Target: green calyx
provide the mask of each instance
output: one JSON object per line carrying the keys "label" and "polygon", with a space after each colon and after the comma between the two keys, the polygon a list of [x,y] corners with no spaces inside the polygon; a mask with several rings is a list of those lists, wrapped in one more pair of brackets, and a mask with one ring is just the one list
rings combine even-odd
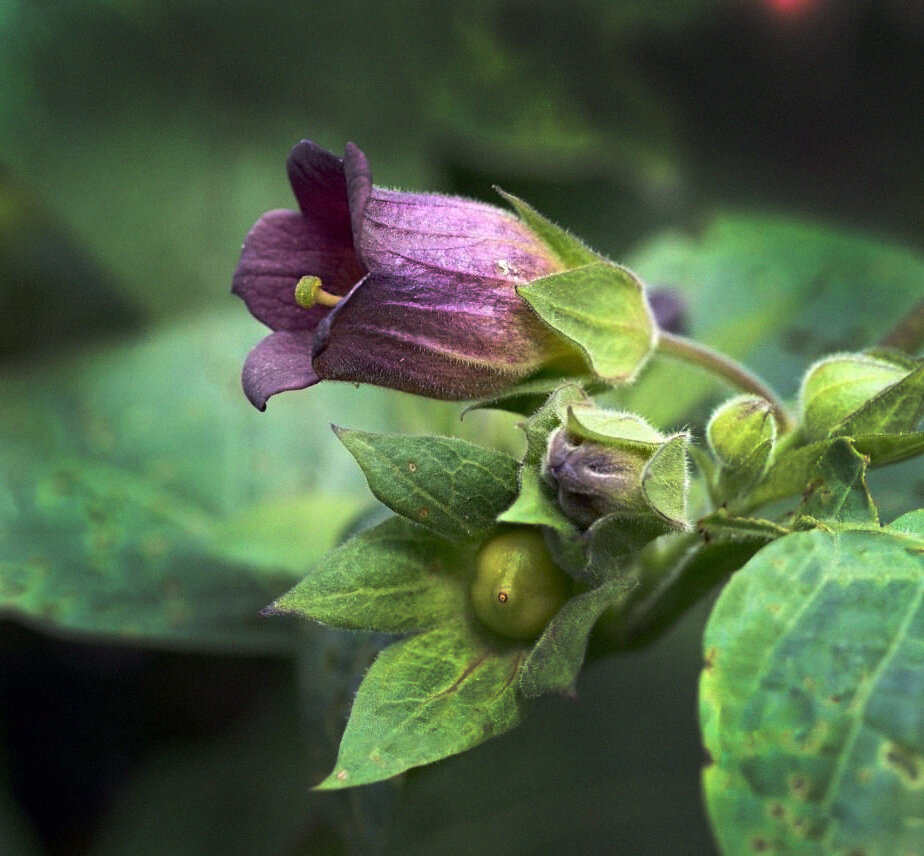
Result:
{"label": "green calyx", "polygon": [[800,393],[803,429],[809,441],[852,433],[860,426],[865,433],[910,431],[920,418],[924,383],[924,368],[910,366],[906,360],[890,359],[885,356],[858,353],[830,356],[816,363],[807,371]]}
{"label": "green calyx", "polygon": [[771,402],[758,396],[745,395],[736,397],[726,402],[715,411],[707,425],[706,434],[709,446],[719,465],[718,478],[719,492],[726,497],[733,496],[755,484],[767,470],[777,440],[777,426]]}
{"label": "green calyx", "polygon": [[527,640],[537,637],[570,595],[570,581],[551,559],[540,530],[529,527],[519,527],[494,536],[485,542],[476,556],[476,573],[471,585],[471,598],[475,613],[484,624],[498,634],[512,639]]}
{"label": "green calyx", "polygon": [[574,404],[568,407],[564,426],[551,435],[544,468],[544,476],[557,490],[559,503],[566,514],[584,529],[607,515],[638,519],[652,518],[669,530],[686,529],[686,497],[688,482],[686,450],[691,437],[685,432],[663,435],[635,414],[604,409],[591,404]]}

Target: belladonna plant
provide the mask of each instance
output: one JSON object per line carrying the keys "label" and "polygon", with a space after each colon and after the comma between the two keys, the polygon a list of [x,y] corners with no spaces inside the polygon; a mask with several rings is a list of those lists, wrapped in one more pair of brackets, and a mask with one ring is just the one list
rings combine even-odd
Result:
{"label": "belladonna plant", "polygon": [[[642,645],[673,624],[696,600],[725,582],[705,632],[700,718],[709,761],[703,774],[705,800],[723,852],[922,854],[924,706],[921,630],[924,625],[924,511],[913,511],[884,526],[867,484],[867,470],[924,453],[924,362],[915,356],[924,336],[921,304],[899,326],[903,351],[880,347],[822,358],[805,373],[794,418],[776,394],[742,365],[677,333],[684,306],[670,290],[651,300],[639,276],[599,255],[515,197],[503,194],[516,213],[455,197],[374,188],[364,154],[349,144],[343,161],[305,140],[289,155],[288,172],[300,211],[271,211],[259,220],[245,241],[232,288],[273,332],[249,353],[242,376],[247,397],[261,410],[271,395],[330,379],[369,383],[443,399],[482,399],[477,406],[512,409],[524,416],[525,451],[520,459],[452,437],[384,435],[336,429],[376,496],[395,516],[346,540],[266,611],[292,613],[339,627],[396,634],[369,669],[356,696],[335,769],[320,787],[339,788],[374,782],[467,749],[518,724],[533,698],[548,692],[572,693],[584,659]],[[620,407],[624,391],[654,355],[694,364],[742,393],[720,405],[706,424],[659,426]],[[657,395],[676,395],[676,379],[654,371]]]}

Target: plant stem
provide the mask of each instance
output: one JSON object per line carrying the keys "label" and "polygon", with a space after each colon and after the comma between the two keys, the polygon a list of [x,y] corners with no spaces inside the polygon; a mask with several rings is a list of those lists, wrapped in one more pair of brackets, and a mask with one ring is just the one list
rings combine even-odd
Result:
{"label": "plant stem", "polygon": [[795,427],[794,421],[783,403],[770,388],[746,368],[728,357],[714,350],[692,340],[662,331],[658,341],[658,351],[666,356],[695,365],[723,379],[736,388],[762,397],[771,403],[774,417],[781,433],[787,433]]}

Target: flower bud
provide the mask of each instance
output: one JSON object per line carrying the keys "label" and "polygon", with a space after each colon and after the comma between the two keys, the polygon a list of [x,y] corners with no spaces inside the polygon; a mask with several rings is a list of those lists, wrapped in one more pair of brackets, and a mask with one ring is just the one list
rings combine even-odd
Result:
{"label": "flower bud", "polygon": [[753,484],[766,472],[776,440],[776,424],[771,403],[762,397],[745,395],[728,400],[714,412],[707,426],[706,433],[708,443],[720,466],[719,475],[719,489],[726,496],[731,496]]}
{"label": "flower bud", "polygon": [[839,433],[838,428],[872,399],[910,374],[908,367],[881,357],[862,354],[841,354],[824,358],[810,367],[804,379],[800,394],[803,427],[808,440],[819,440]]}
{"label": "flower bud", "polygon": [[482,546],[476,557],[476,573],[471,586],[472,603],[476,614],[490,629],[499,634],[513,639],[531,639],[537,636],[568,598],[570,586],[568,578],[552,561],[540,530],[533,527],[519,527],[494,536]]}
{"label": "flower bud", "polygon": [[685,433],[668,437],[659,433],[638,416],[590,407],[569,407],[567,425],[554,430],[550,436],[543,471],[544,477],[557,493],[558,503],[563,513],[584,530],[604,517],[655,518],[666,530],[685,527],[685,507],[687,480],[685,448],[689,438]]}

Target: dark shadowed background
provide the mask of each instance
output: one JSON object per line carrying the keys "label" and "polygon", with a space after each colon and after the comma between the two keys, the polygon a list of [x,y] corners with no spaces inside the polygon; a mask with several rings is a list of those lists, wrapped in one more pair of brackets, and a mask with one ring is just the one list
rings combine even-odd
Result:
{"label": "dark shadowed background", "polygon": [[[310,794],[331,765],[352,692],[376,642],[255,616],[343,534],[367,500],[360,475],[325,427],[458,431],[510,444],[509,423],[459,426],[453,409],[347,385],[308,391],[256,415],[238,390],[239,363],[263,330],[227,292],[242,237],[264,209],[292,206],[283,163],[290,145],[306,136],[338,152],[351,139],[367,152],[378,184],[463,194],[496,202],[492,184],[516,193],[608,255],[690,295],[692,332],[743,356],[791,396],[803,366],[829,348],[863,347],[901,313],[920,279],[924,196],[921,98],[924,10],[908,0],[534,0],[274,2],[219,0],[0,0],[0,851],[4,854],[470,854],[713,854],[700,799],[696,696],[704,606],[648,649],[592,664],[579,682],[577,699],[545,699],[520,730],[463,755],[362,792]],[[879,474],[884,519],[924,500],[924,471],[918,464]],[[643,410],[667,423],[695,425],[718,395],[707,388],[665,405],[640,392]]]}

